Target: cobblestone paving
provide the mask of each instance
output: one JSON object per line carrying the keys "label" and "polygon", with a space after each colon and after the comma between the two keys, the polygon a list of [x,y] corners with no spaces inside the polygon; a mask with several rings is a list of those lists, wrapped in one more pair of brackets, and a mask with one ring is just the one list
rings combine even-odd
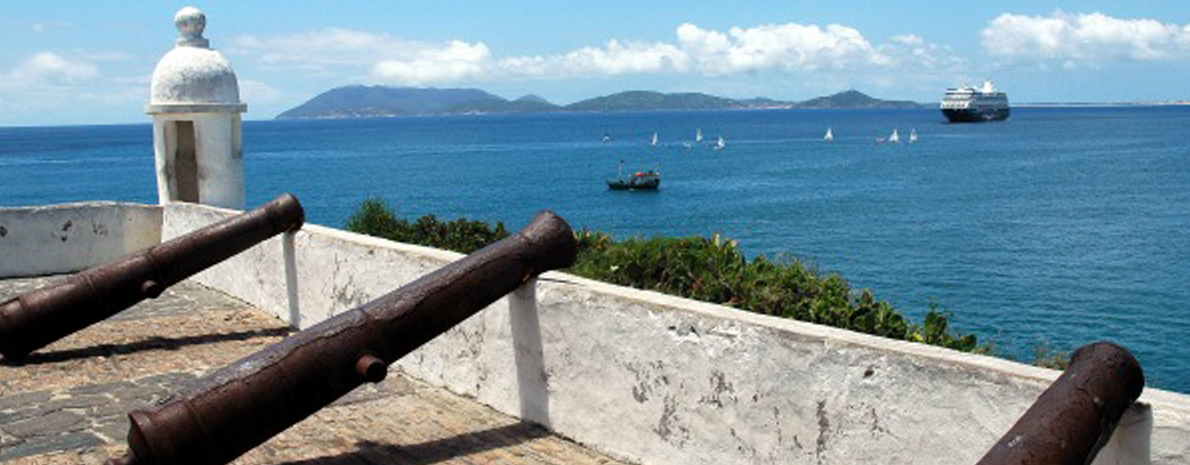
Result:
{"label": "cobblestone paving", "polygon": [[[223,294],[186,281],[166,291],[160,298],[142,303],[113,318],[57,342],[18,363],[0,359],[0,462],[18,465],[97,464],[126,452],[127,412],[147,406],[195,378],[282,339],[289,331],[282,322]],[[288,464],[292,465],[483,464],[616,464],[620,463],[474,402],[392,372],[382,384],[364,386],[233,462],[242,465]],[[50,282],[56,278],[0,280],[0,302]]]}

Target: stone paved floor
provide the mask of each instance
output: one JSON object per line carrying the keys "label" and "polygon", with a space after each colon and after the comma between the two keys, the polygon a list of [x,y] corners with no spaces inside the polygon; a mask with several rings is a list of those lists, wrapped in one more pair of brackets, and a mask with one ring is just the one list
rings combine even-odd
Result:
{"label": "stone paved floor", "polygon": [[[196,377],[282,339],[289,331],[282,322],[223,294],[186,281],[166,291],[160,298],[142,303],[113,318],[50,345],[19,363],[0,359],[0,464],[97,464],[126,452],[127,412],[148,405]],[[471,401],[393,372],[381,385],[366,385],[238,459],[235,464],[348,465],[415,464],[616,464],[620,463]],[[57,278],[0,279],[0,302],[42,285]]]}

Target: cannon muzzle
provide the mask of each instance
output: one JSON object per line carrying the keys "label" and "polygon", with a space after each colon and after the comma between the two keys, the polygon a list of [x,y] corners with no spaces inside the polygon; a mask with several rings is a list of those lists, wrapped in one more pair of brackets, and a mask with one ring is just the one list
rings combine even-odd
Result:
{"label": "cannon muzzle", "polygon": [[1111,343],[1100,342],[1083,346],[1074,352],[1070,367],[1048,388],[1017,422],[985,455],[976,465],[1085,465],[1090,463],[1110,438],[1126,409],[1138,398],[1144,387],[1143,372],[1137,360],[1124,348]]}
{"label": "cannon muzzle", "polygon": [[35,290],[0,304],[0,353],[7,359],[18,359],[59,339],[120,312],[145,299],[158,297],[165,289],[250,247],[280,233],[300,228],[304,221],[304,211],[295,196],[284,194],[259,208],[197,230],[137,253],[78,273],[62,282]]}
{"label": "cannon muzzle", "polygon": [[525,229],[364,305],[334,317],[195,381],[184,391],[147,410],[130,412],[129,454],[110,463],[124,465],[164,464],[203,465],[227,463],[315,412],[364,383],[383,381],[389,365],[512,291],[542,272],[573,265],[578,249],[573,233],[564,220],[548,211],[542,213]]}

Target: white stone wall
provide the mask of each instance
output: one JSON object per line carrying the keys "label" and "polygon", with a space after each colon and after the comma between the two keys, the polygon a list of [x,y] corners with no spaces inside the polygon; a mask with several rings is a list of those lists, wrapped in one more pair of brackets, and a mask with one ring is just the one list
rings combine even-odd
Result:
{"label": "white stone wall", "polygon": [[199,203],[225,208],[243,209],[245,205],[245,194],[241,139],[241,115],[235,112],[210,112],[206,113],[162,113],[154,115],[154,148],[158,185],[159,203],[164,204],[177,200],[178,188],[175,173],[177,135],[173,123],[177,121],[192,121],[194,126],[195,155],[197,164]]}
{"label": "white stone wall", "polygon": [[54,274],[74,272],[103,263],[158,244],[161,238],[161,208],[156,206],[109,202],[89,202],[31,207],[0,207],[0,278]]}
{"label": "white stone wall", "polygon": [[[1007,361],[744,312],[729,308],[594,282],[561,273],[548,273],[538,280],[535,313],[532,298],[504,299],[400,361],[399,368],[419,378],[474,398],[504,412],[541,421],[556,432],[613,455],[647,464],[972,464],[1014,423],[1058,373]],[[458,254],[385,241],[309,225],[294,236],[302,328],[357,306],[458,258]],[[274,239],[199,276],[198,280],[290,320],[281,239]],[[1139,445],[1150,433],[1153,464],[1190,463],[1190,396],[1147,388],[1141,400],[1151,406],[1151,432],[1144,417],[1129,442]],[[178,203],[165,208],[163,234],[166,239],[233,214],[229,211]],[[1104,463],[1120,454],[1117,443],[1103,453]]]}
{"label": "white stone wall", "polygon": [[[315,225],[306,225],[294,237],[298,282],[297,296],[300,310],[300,321],[290,315],[285,277],[283,236],[277,236],[195,276],[196,281],[218,289],[274,314],[299,328],[305,328],[357,306],[428,273],[462,256],[455,253],[383,240]],[[178,202],[164,207],[162,239],[168,240],[238,213],[234,211]]]}

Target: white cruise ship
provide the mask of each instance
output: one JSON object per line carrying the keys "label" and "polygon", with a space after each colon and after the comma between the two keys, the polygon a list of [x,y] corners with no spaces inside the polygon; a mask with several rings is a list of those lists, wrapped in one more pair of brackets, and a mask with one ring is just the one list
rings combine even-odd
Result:
{"label": "white cruise ship", "polygon": [[1008,99],[1005,93],[997,91],[990,81],[985,81],[983,87],[978,89],[966,85],[956,88],[947,89],[946,93],[939,108],[951,123],[966,122],[1001,121],[1007,119],[1010,113]]}

